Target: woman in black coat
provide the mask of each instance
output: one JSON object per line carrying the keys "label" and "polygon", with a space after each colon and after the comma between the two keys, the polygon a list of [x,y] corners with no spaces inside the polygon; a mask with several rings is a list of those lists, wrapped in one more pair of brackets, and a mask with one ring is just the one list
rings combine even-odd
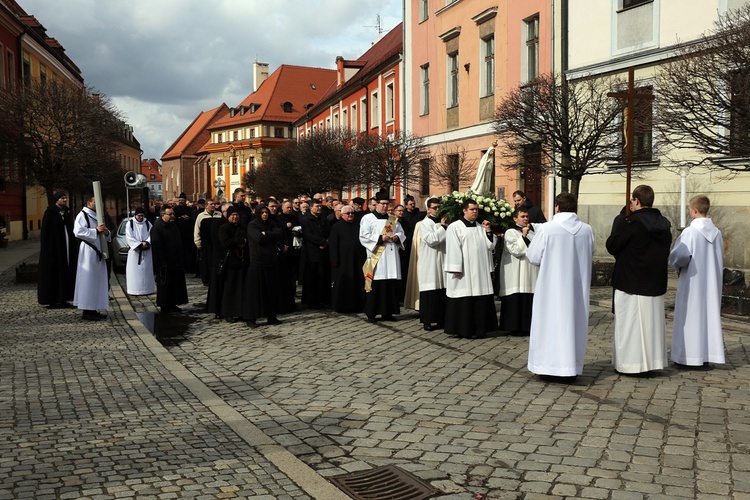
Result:
{"label": "woman in black coat", "polygon": [[228,255],[223,274],[223,290],[221,302],[221,316],[231,323],[238,321],[242,315],[242,309],[245,273],[247,265],[247,241],[245,228],[239,224],[240,216],[235,207],[231,206],[227,210],[227,223],[219,227],[218,233],[219,237],[219,242],[223,252]]}
{"label": "woman in black coat", "polygon": [[267,324],[280,324],[277,314],[280,292],[280,284],[278,264],[278,254],[283,247],[284,235],[282,228],[270,217],[270,210],[262,204],[256,207],[254,219],[248,224],[247,233],[249,248],[249,257],[250,263],[245,282],[245,297],[243,311],[243,317],[246,321],[247,326],[254,328],[258,326],[257,321],[258,317],[267,317]]}

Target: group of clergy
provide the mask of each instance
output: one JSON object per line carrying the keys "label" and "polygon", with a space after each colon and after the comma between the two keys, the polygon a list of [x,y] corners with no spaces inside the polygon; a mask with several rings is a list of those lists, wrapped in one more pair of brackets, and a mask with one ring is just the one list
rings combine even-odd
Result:
{"label": "group of clergy", "polygon": [[[427,199],[426,216],[405,218],[403,205],[392,206],[384,189],[366,204],[361,198],[329,208],[318,193],[310,200],[271,200],[252,209],[245,201],[245,192],[240,188],[234,192],[234,201],[218,205],[208,199],[190,231],[192,245],[203,252],[199,273],[208,289],[207,310],[231,322],[242,320],[253,329],[264,316],[269,324],[281,323],[276,314],[294,311],[296,285],[302,284],[302,303],[311,308],[331,307],[336,313],[364,313],[368,322],[396,321],[401,305],[417,310],[424,330],[444,329],[446,333],[466,338],[481,338],[499,329],[514,335],[529,335],[528,370],[544,377],[570,379],[582,374],[588,333],[590,283],[594,248],[593,230],[577,216],[577,198],[568,192],[555,197],[555,214],[549,223],[520,190],[514,193],[513,225],[498,235],[488,220],[482,220],[479,205],[470,198],[463,203],[461,216],[455,222],[439,218],[440,198]],[[613,363],[619,373],[634,374],[663,369],[667,364],[665,304],[668,265],[680,272],[671,350],[673,361],[681,367],[725,362],[720,315],[723,237],[707,215],[711,202],[703,195],[690,200],[691,225],[683,231],[671,250],[671,224],[653,205],[654,192],[647,184],[634,189],[629,208],[616,217],[606,247],[616,260],[613,277],[615,321]],[[39,303],[64,308],[70,298],[89,321],[103,318],[96,310],[108,308],[107,277],[101,250],[102,240],[112,238],[105,225],[97,221],[93,196],[73,223],[68,213],[65,193],[59,193],[45,215],[41,238]],[[145,217],[145,210],[139,208],[125,228],[129,251],[126,270],[127,292],[136,296],[157,292],[157,304],[163,313],[178,312],[186,300],[184,237],[175,220],[180,204],[163,206],[153,226]],[[409,239],[411,250],[407,274],[403,258]],[[495,309],[495,294],[501,299],[500,320]]]}

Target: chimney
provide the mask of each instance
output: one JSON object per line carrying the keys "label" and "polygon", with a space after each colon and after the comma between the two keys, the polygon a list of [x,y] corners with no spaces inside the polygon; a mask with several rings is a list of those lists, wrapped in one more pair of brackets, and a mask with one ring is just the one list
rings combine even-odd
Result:
{"label": "chimney", "polygon": [[268,78],[269,72],[268,73],[269,63],[261,63],[256,61],[253,65],[254,92],[256,92],[262,83]]}

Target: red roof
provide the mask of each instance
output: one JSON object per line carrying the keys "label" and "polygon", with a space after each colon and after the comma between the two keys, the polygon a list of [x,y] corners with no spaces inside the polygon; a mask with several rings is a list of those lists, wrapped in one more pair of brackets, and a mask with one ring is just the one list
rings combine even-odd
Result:
{"label": "red roof", "polygon": [[[337,74],[335,70],[287,65],[282,65],[271,74],[260,86],[257,91],[250,94],[240,103],[234,116],[227,115],[211,125],[211,129],[223,128],[263,121],[272,121],[292,123],[306,112],[305,105],[317,103],[336,82]],[[290,103],[292,112],[284,112],[284,103]],[[258,105],[256,110],[251,109],[253,104]]]}
{"label": "red roof", "polygon": [[375,70],[384,62],[397,55],[402,53],[403,45],[403,40],[402,23],[400,23],[395,27],[356,60],[343,60],[345,68],[361,68],[353,75],[340,87],[333,86],[320,100],[320,102],[335,94],[344,94],[348,95],[350,87],[360,85],[360,79],[368,77],[375,78],[378,73],[369,74]]}
{"label": "red roof", "polygon": [[215,120],[221,120],[224,115],[228,116],[228,109],[225,103],[209,111],[201,112],[162,156],[162,161],[167,159],[179,157],[184,154],[194,154],[198,149],[188,151],[189,147],[210,124]]}

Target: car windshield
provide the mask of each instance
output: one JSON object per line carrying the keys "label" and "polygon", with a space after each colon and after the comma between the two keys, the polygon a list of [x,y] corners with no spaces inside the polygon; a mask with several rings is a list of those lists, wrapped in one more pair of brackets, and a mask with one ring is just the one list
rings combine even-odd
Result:
{"label": "car windshield", "polygon": [[126,232],[126,225],[130,219],[131,218],[127,218],[122,221],[121,221],[117,234],[121,236],[125,236]]}

